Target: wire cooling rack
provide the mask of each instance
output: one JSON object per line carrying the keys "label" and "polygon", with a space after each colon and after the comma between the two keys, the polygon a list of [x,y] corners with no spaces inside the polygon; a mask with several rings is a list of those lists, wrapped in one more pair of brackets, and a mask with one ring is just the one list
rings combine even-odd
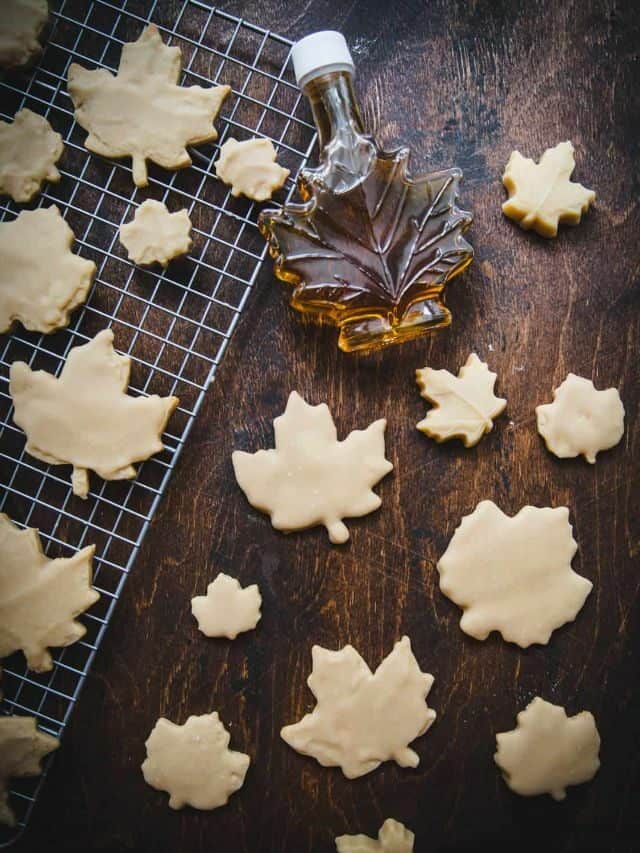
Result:
{"label": "wire cooling rack", "polygon": [[[97,263],[96,279],[85,306],[76,313],[69,328],[48,336],[26,332],[20,324],[0,340],[0,509],[20,525],[37,527],[49,556],[67,556],[87,544],[95,544],[94,583],[102,598],[81,620],[88,629],[84,639],[55,653],[53,671],[40,675],[27,671],[21,653],[3,661],[1,713],[34,715],[43,731],[62,736],[126,579],[209,385],[237,323],[266,254],[266,245],[256,228],[257,205],[231,196],[211,170],[217,147],[230,135],[240,139],[258,135],[272,138],[280,161],[295,176],[315,145],[315,136],[289,65],[291,42],[258,26],[196,0],[188,0],[180,7],[161,0],[63,0],[53,4],[41,59],[31,70],[9,74],[0,80],[0,118],[9,121],[22,106],[44,115],[65,140],[60,183],[47,185],[36,205],[56,204],[76,234],[75,251]],[[14,425],[8,385],[9,367],[16,359],[58,375],[71,347],[85,342],[106,326],[114,327],[116,349],[132,356],[131,394],[179,395],[181,404],[170,420],[164,439],[165,451],[139,466],[135,481],[105,483],[93,475],[90,496],[85,502],[72,495],[68,467],[49,466],[25,453],[25,435]],[[67,69],[72,60],[90,68],[102,66],[115,72],[124,42],[135,40],[148,22],[157,24],[166,43],[181,46],[184,64],[183,85],[229,83],[233,90],[216,122],[220,135],[217,145],[202,146],[191,152],[194,166],[172,173],[150,165],[148,188],[134,188],[129,162],[108,161],[87,152],[83,145],[87,133],[74,122],[72,104],[66,90]],[[158,198],[172,210],[187,207],[193,226],[193,249],[187,258],[174,261],[166,271],[143,270],[131,264],[118,240],[119,227],[145,198]],[[47,770],[37,779],[16,780],[9,800],[18,821],[12,830],[0,829],[0,847],[13,842],[27,825]],[[0,220],[12,220],[22,209],[11,203],[0,204]],[[291,178],[279,201],[294,189]]]}

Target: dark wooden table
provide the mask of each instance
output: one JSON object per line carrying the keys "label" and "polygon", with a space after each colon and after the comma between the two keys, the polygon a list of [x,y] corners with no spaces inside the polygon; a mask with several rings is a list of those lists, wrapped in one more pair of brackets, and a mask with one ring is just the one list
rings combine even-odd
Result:
{"label": "dark wooden table", "polygon": [[[343,30],[358,64],[357,87],[368,126],[388,148],[405,141],[412,146],[414,172],[459,164],[465,173],[461,203],[476,214],[471,236],[477,260],[448,292],[454,327],[436,336],[370,357],[341,355],[334,331],[303,325],[286,304],[286,291],[266,268],[203,408],[127,586],[20,851],[219,851],[291,853],[332,850],[335,835],[363,831],[373,836],[386,816],[399,818],[416,832],[418,851],[475,851],[485,843],[495,850],[626,851],[638,848],[640,716],[639,712],[640,430],[638,419],[640,177],[638,11],[630,0],[555,2],[352,2],[268,0],[256,4],[236,1],[224,6],[294,39],[321,27]],[[576,622],[556,632],[549,645],[523,651],[494,637],[481,644],[459,630],[459,610],[438,591],[435,564],[462,516],[487,497],[513,515],[522,505],[569,505],[579,550],[573,566],[595,586]],[[247,504],[233,478],[231,449],[270,446],[273,420],[294,388],[312,402],[328,402],[342,436],[380,416],[388,418],[387,447],[395,469],[380,485],[381,511],[350,523],[351,541],[344,547],[330,547],[324,529],[283,536]],[[280,726],[296,720],[314,704],[306,684],[313,642],[335,649],[351,642],[374,667],[404,632],[409,634],[419,663],[437,679],[429,699],[439,716],[431,731],[413,744],[421,758],[416,771],[388,764],[355,782],[292,751],[279,737]],[[593,711],[602,737],[601,770],[591,784],[570,790],[566,801],[518,798],[507,789],[492,761],[495,732],[511,728],[517,712],[538,694],[569,709]],[[146,737],[160,714],[179,722],[214,708],[231,728],[233,745],[253,758],[245,786],[225,808],[211,813],[168,810],[166,796],[145,786],[140,770]],[[563,228],[556,241],[525,233],[501,215],[501,172],[512,148],[534,157],[565,138],[577,149],[576,178],[597,191],[596,205],[578,228]],[[425,363],[455,371],[473,350],[498,371],[498,392],[509,399],[507,412],[477,447],[466,451],[458,441],[440,447],[413,428],[426,411],[412,376]],[[627,414],[624,440],[594,465],[551,457],[536,434],[534,412],[570,370],[621,391]],[[189,601],[221,570],[260,585],[264,601],[260,627],[232,642],[203,639],[189,613]]]}

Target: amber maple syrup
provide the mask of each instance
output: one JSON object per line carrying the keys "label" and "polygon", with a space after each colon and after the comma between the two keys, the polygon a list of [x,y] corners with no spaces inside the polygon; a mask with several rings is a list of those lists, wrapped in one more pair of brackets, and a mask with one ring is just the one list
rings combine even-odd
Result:
{"label": "amber maple syrup", "polygon": [[276,276],[294,286],[291,304],[295,309],[340,327],[339,346],[344,351],[369,350],[407,340],[450,324],[452,316],[444,303],[444,286],[472,262],[473,251],[462,235],[472,222],[471,214],[456,207],[461,170],[454,168],[411,179],[407,173],[408,148],[384,152],[365,131],[354,93],[351,60],[342,36],[337,33],[316,33],[293,47],[298,80],[310,104],[318,133],[320,162],[317,168],[300,170],[296,184],[301,201],[261,212],[258,225],[268,242]]}

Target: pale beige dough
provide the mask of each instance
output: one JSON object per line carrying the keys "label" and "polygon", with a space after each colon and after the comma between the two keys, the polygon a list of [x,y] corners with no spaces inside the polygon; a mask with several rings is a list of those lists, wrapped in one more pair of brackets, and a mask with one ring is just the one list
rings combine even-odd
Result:
{"label": "pale beige dough", "polygon": [[284,414],[274,420],[275,449],[261,450],[253,454],[235,450],[232,459],[236,479],[251,504],[270,515],[273,528],[287,532],[320,525],[326,526],[331,543],[343,543],[349,539],[349,532],[342,518],[363,516],[378,508],[382,501],[372,490],[373,486],[394,467],[385,457],[384,433],[387,422],[383,419],[375,421],[364,430],[354,430],[342,441],[338,441],[336,428],[326,403],[311,407],[295,391],[290,394]]}
{"label": "pale beige dough", "polygon": [[412,832],[405,828],[403,824],[389,817],[383,824],[379,831],[377,841],[361,834],[353,836],[343,835],[335,839],[337,853],[413,853],[415,836]]}
{"label": "pale beige dough", "polygon": [[507,163],[502,179],[510,197],[502,206],[503,214],[516,221],[524,230],[533,229],[543,237],[556,237],[559,223],[578,224],[596,196],[595,192],[569,179],[575,167],[573,143],[566,141],[546,150],[537,165],[532,159],[523,157],[518,151],[513,151]]}
{"label": "pale beige dough", "polygon": [[0,121],[0,194],[10,195],[16,203],[29,202],[39,193],[45,181],[58,182],[61,176],[55,165],[62,155],[64,147],[61,135],[55,132],[46,118],[24,108],[17,113],[11,123]]}
{"label": "pale beige dough", "polygon": [[394,760],[402,767],[417,767],[420,758],[407,744],[426,732],[436,718],[436,712],[427,706],[426,698],[434,681],[433,675],[422,672],[412,652],[409,638],[404,636],[373,673],[357,651],[350,644],[338,651],[331,651],[316,645],[312,649],[312,671],[307,683],[317,702],[314,710],[297,723],[286,726],[281,730],[281,737],[296,751],[313,757],[323,766],[339,766],[346,778],[353,779],[374,771],[383,761]]}
{"label": "pale beige dough", "polygon": [[136,42],[124,44],[118,72],[115,76],[105,69],[88,70],[74,63],[70,65],[68,75],[68,90],[75,108],[75,119],[89,133],[84,145],[91,151],[109,158],[131,157],[134,183],[138,186],[146,186],[148,182],[146,161],[150,160],[167,169],[176,169],[192,165],[186,146],[216,140],[217,134],[213,122],[231,89],[226,85],[207,88],[196,86],[183,87],[178,85],[182,64],[181,48],[165,46],[156,25],[149,24]]}
{"label": "pale beige dough", "polygon": [[74,619],[94,604],[101,597],[91,586],[94,545],[87,546],[69,558],[48,559],[43,552],[38,531],[32,528],[21,529],[14,525],[6,514],[0,513],[0,657],[5,657],[18,650],[24,651],[29,669],[41,672],[51,670],[53,664],[48,650],[49,646],[68,646],[84,636],[86,628]]}
{"label": "pale beige dough", "polygon": [[619,444],[624,431],[624,409],[618,390],[614,388],[598,391],[592,381],[569,373],[561,385],[553,391],[553,402],[536,407],[537,428],[549,451],[561,458],[572,458],[582,454],[589,463],[595,464],[597,453]]}
{"label": "pale beige dough", "polygon": [[261,598],[258,586],[254,584],[243,589],[237,579],[221,572],[212,583],[208,585],[206,596],[197,596],[191,599],[192,613],[198,623],[198,629],[208,637],[226,637],[234,640],[238,634],[255,628],[261,616]]}
{"label": "pale beige dough", "polygon": [[250,761],[249,755],[228,749],[230,737],[219,718],[217,712],[197,716],[190,716],[184,725],[178,725],[164,718],[158,720],[146,742],[147,757],[141,767],[146,782],[152,787],[170,793],[169,806],[177,810],[187,805],[205,811],[225,805],[231,795],[242,787]]}
{"label": "pale beige dough", "polygon": [[120,227],[120,240],[127,250],[129,259],[140,265],[148,265],[156,262],[166,268],[170,260],[187,253],[192,248],[192,241],[190,237],[191,223],[187,210],[183,209],[171,214],[164,204],[155,200],[146,200],[137,209],[132,221]]}
{"label": "pale beige dough", "polygon": [[569,519],[569,511],[566,507],[548,508],[524,507],[513,517],[506,516],[492,501],[484,500],[470,515],[465,516],[437,565],[441,591],[464,610],[460,625],[462,631],[482,641],[494,630],[499,631],[504,639],[525,648],[534,643],[547,644],[553,631],[576,617],[592,588],[591,582],[573,571],[570,565],[577,549]]}
{"label": "pale beige dough", "polygon": [[49,12],[47,0],[3,0],[0,12],[0,66],[9,67],[20,66],[27,63],[42,50],[38,39],[48,19]]}
{"label": "pale beige dough", "polygon": [[58,748],[60,740],[37,729],[35,717],[13,716],[1,716],[0,721],[0,822],[10,826],[15,826],[15,817],[8,803],[8,783],[10,778],[32,777],[42,773],[41,760],[48,754]]}
{"label": "pale beige dough", "polygon": [[565,709],[537,697],[517,717],[517,725],[514,730],[496,734],[497,750],[494,756],[495,762],[502,771],[506,784],[515,792],[526,797],[548,793],[557,801],[565,799],[567,786],[580,784],[592,780],[600,766],[599,757],[600,739],[593,715],[586,711],[568,718]]}
{"label": "pale beige dough", "polygon": [[428,367],[416,371],[416,378],[423,398],[435,405],[417,425],[417,429],[439,442],[455,438],[461,438],[466,448],[478,443],[483,435],[491,431],[493,427],[493,419],[504,411],[507,401],[494,395],[493,391],[497,375],[489,370],[487,365],[473,352],[456,377],[447,370],[434,370]]}
{"label": "pale beige dough", "polygon": [[14,362],[10,369],[10,391],[15,409],[13,421],[27,433],[26,450],[35,457],[52,464],[71,464],[73,468],[72,482],[74,494],[84,498],[89,492],[88,470],[92,470],[106,480],[130,479],[137,475],[132,463],[144,460],[163,449],[161,435],[171,414],[179,402],[178,397],[140,396],[127,396],[131,359],[113,351],[113,330],[105,329],[89,342],[71,349],[59,379],[43,371],[33,371],[25,362]]}
{"label": "pale beige dough", "polygon": [[255,138],[240,142],[230,137],[221,147],[219,157],[215,164],[216,175],[225,183],[232,187],[232,195],[236,197],[242,195],[259,202],[270,199],[273,193],[283,186],[290,172],[276,163],[276,151],[270,139]]}
{"label": "pale beige dough", "polygon": [[0,332],[7,331],[16,320],[29,330],[49,333],[68,325],[71,312],[85,301],[97,269],[94,263],[73,253],[71,247],[75,237],[56,206],[28,211],[22,211],[15,220],[0,223]]}

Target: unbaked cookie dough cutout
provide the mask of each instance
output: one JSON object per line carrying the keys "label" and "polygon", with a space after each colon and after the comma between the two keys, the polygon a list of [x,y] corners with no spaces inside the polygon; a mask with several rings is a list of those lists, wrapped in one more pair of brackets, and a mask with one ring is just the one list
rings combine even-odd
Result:
{"label": "unbaked cookie dough cutout", "polygon": [[225,637],[229,639],[235,639],[239,633],[254,629],[261,617],[261,596],[257,584],[242,588],[238,580],[221,572],[208,587],[206,595],[192,598],[191,603],[192,613],[198,623],[199,630],[208,637]]}
{"label": "unbaked cookie dough cutout", "polygon": [[415,836],[413,832],[409,831],[403,824],[389,817],[383,824],[379,831],[377,841],[362,834],[354,835],[343,835],[335,839],[337,853],[413,853]]}
{"label": "unbaked cookie dough cutout", "polygon": [[13,827],[16,823],[14,814],[9,804],[8,797],[9,779],[37,776],[42,772],[41,760],[47,755],[59,747],[58,739],[37,729],[35,717],[15,716],[0,716],[0,823]]}
{"label": "unbaked cookie dough cutout", "polygon": [[525,648],[534,643],[546,644],[554,630],[576,618],[592,588],[592,583],[572,570],[571,562],[577,550],[567,507],[545,508],[525,506],[513,517],[506,516],[493,502],[485,500],[469,515],[463,518],[445,552],[437,564],[442,592],[464,610],[460,623],[462,631],[479,640],[485,640],[494,629],[506,640]]}
{"label": "unbaked cookie dough cutout", "polygon": [[596,196],[595,192],[569,179],[575,167],[573,144],[569,140],[546,150],[538,164],[514,150],[507,163],[502,180],[510,198],[501,206],[504,214],[526,230],[532,229],[544,237],[556,237],[559,224],[578,224]]}
{"label": "unbaked cookie dough cutout", "polygon": [[55,132],[46,118],[24,107],[15,116],[12,122],[0,121],[0,194],[8,195],[17,203],[30,202],[41,190],[44,182],[58,182],[61,177],[56,164],[62,155],[64,147],[61,135]]}
{"label": "unbaked cookie dough cutout", "polygon": [[461,368],[457,377],[445,369],[437,370],[427,367],[416,371],[416,380],[421,392],[421,396],[434,406],[417,425],[417,429],[439,442],[459,437],[467,448],[476,445],[484,435],[493,429],[493,419],[504,411],[507,401],[494,395],[494,388],[497,374],[490,371],[487,365],[473,352]]}
{"label": "unbaked cookie dough cutout", "polygon": [[197,809],[208,810],[225,805],[231,795],[242,787],[250,762],[249,755],[229,749],[230,735],[220,720],[217,711],[199,716],[190,716],[184,725],[178,725],[164,718],[158,720],[146,742],[147,758],[141,766],[145,781],[153,788],[170,793],[169,806],[173,809],[179,809],[187,805]]}
{"label": "unbaked cookie dough cutout", "polygon": [[252,453],[233,451],[232,459],[236,480],[252,506],[269,514],[274,528],[286,532],[322,525],[326,527],[331,543],[345,543],[349,537],[349,530],[341,519],[366,515],[381,506],[381,499],[371,488],[394,467],[385,457],[384,435],[386,419],[377,420],[364,430],[354,430],[343,441],[338,441],[336,427],[326,404],[310,405],[294,390],[289,397],[284,414],[274,420],[275,448]]}
{"label": "unbaked cookie dough cutout", "polygon": [[349,644],[337,652],[315,645],[312,649],[312,671],[306,683],[317,700],[314,710],[297,723],[286,726],[281,730],[281,737],[296,751],[313,757],[323,766],[339,766],[346,778],[353,779],[373,771],[383,762],[393,760],[402,767],[417,767],[420,757],[407,745],[427,731],[436,718],[436,712],[428,707],[426,699],[434,681],[433,675],[422,672],[413,654],[409,638],[404,636],[373,673],[357,651]]}
{"label": "unbaked cookie dough cutout", "polygon": [[40,53],[41,49],[39,38],[48,20],[49,12],[47,0],[2,0],[2,5],[0,23],[0,67],[15,67],[24,65]]}
{"label": "unbaked cookie dough cutout", "polygon": [[624,408],[617,388],[598,391],[591,380],[569,373],[560,386],[553,391],[553,402],[536,407],[537,428],[549,451],[560,458],[573,458],[582,454],[589,463],[595,463],[598,452],[609,449],[618,444],[624,434]]}
{"label": "unbaked cookie dough cutout", "polygon": [[15,220],[0,223],[0,332],[6,332],[17,320],[28,330],[49,333],[68,325],[71,312],[85,301],[96,271],[94,262],[80,257],[71,251],[75,235],[56,206],[28,211],[22,211]]}
{"label": "unbaked cookie dough cutout", "polygon": [[0,513],[0,657],[5,657],[20,649],[24,652],[29,669],[39,672],[50,671],[53,665],[48,647],[68,646],[83,637],[87,630],[75,618],[94,604],[101,596],[92,586],[92,560],[95,549],[93,545],[85,547],[69,558],[49,559],[43,552],[38,530],[31,528],[22,529],[13,524],[6,514]]}
{"label": "unbaked cookie dough cutout", "polygon": [[187,210],[184,208],[171,214],[164,203],[150,199],[144,202],[137,208],[132,221],[121,226],[119,234],[120,240],[126,249],[130,260],[139,265],[149,265],[157,262],[165,269],[171,260],[189,252],[192,246],[190,235],[192,225]]}
{"label": "unbaked cookie dough cutout", "polygon": [[134,397],[127,395],[131,362],[130,357],[117,354],[113,347],[113,331],[105,328],[86,344],[72,348],[60,376],[56,377],[44,371],[34,371],[24,362],[14,362],[10,369],[10,390],[14,407],[14,421],[27,435],[26,451],[35,457],[51,464],[69,464],[73,466],[72,484],[74,494],[86,499],[89,487],[88,471],[92,470],[105,480],[131,479],[137,475],[132,463],[142,461],[163,450],[161,437],[170,416],[180,401],[176,397],[142,396]]}
{"label": "unbaked cookie dough cutout", "polygon": [[229,138],[221,147],[219,157],[215,164],[216,175],[226,184],[232,186],[231,193],[234,197],[242,195],[259,202],[270,199],[273,193],[284,185],[290,171],[276,163],[276,151],[270,139],[258,138],[242,141]]}
{"label": "unbaked cookie dough cutout", "polygon": [[569,718],[564,708],[537,697],[517,716],[517,725],[514,730],[496,734],[497,750],[493,758],[503,774],[506,783],[515,793],[525,796],[549,794],[557,801],[566,799],[566,787],[590,781],[594,777],[600,766],[599,755],[600,739],[593,715],[585,710]]}
{"label": "unbaked cookie dough cutout", "polygon": [[88,133],[85,144],[88,150],[109,158],[132,157],[133,182],[141,188],[148,184],[147,159],[167,169],[176,169],[192,165],[186,146],[215,140],[218,135],[213,123],[232,88],[225,85],[206,88],[194,86],[185,87],[178,85],[182,67],[182,55],[179,47],[165,45],[156,26],[150,23],[135,42],[124,44],[118,72],[114,75],[106,69],[88,70],[75,63],[70,64],[68,75],[68,90],[75,108],[75,118]]}

